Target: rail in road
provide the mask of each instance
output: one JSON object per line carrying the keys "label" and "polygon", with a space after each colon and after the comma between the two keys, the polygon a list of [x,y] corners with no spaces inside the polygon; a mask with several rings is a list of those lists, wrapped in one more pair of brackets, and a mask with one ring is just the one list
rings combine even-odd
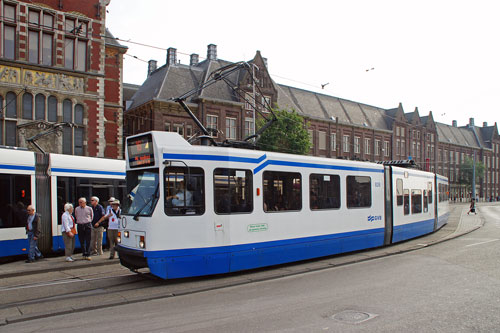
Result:
{"label": "rail in road", "polygon": [[273,267],[218,276],[193,278],[165,281],[156,278],[146,273],[133,273],[119,265],[117,261],[95,260],[91,262],[77,261],[75,266],[64,262],[61,257],[46,259],[43,263],[27,264],[19,262],[0,266],[0,325],[76,312],[107,308],[121,305],[183,295],[272,279],[324,269],[332,269],[345,265],[412,251],[458,237],[477,229],[482,225],[480,204],[478,215],[467,215],[468,206],[464,204],[451,205],[449,223],[438,231],[430,235],[392,246],[300,262]]}

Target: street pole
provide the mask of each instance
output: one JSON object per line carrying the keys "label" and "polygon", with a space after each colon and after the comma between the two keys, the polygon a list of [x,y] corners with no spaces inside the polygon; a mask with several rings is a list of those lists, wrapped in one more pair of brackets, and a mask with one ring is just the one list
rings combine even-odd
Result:
{"label": "street pole", "polygon": [[474,199],[474,201],[476,197],[475,190],[476,185],[475,184],[476,162],[476,153],[474,150],[473,155],[473,168],[472,191],[472,196]]}
{"label": "street pole", "polygon": [[256,66],[254,63],[252,63],[252,82],[253,106],[253,133],[251,134],[255,135],[256,131],[256,121],[255,117],[256,99],[256,95],[255,84],[256,80],[255,73],[255,66],[258,70],[257,64]]}

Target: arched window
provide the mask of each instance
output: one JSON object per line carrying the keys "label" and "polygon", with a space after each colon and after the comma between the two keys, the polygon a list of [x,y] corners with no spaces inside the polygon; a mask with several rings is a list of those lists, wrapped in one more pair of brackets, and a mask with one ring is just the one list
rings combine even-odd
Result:
{"label": "arched window", "polygon": [[6,95],[6,117],[11,118],[17,118],[17,97],[15,93],[13,92],[8,92]]}
{"label": "arched window", "polygon": [[77,104],[75,107],[75,111],[74,112],[75,114],[74,119],[74,123],[78,125],[83,125],[83,113],[84,109],[82,105],[81,104]]}
{"label": "arched window", "polygon": [[27,119],[32,120],[33,118],[33,95],[29,93],[25,93],[23,96],[22,103],[22,115],[23,119]]}
{"label": "arched window", "polygon": [[48,101],[48,121],[51,122],[57,122],[57,98],[53,96],[49,96]]}
{"label": "arched window", "polygon": [[45,120],[45,96],[42,94],[37,94],[35,98],[35,119],[38,120]]}
{"label": "arched window", "polygon": [[69,122],[71,123],[73,121],[72,116],[72,104],[71,100],[67,99],[66,98],[63,102],[63,122]]}

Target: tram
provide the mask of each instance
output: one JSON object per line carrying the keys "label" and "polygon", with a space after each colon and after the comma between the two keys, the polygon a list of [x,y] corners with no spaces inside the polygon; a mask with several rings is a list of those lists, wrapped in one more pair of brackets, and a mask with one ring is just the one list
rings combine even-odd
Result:
{"label": "tram", "polygon": [[127,196],[122,207],[118,250],[121,264],[133,270],[148,268],[153,275],[167,279],[228,273],[388,245],[431,233],[446,224],[449,216],[446,195],[448,180],[432,173],[390,165],[222,147],[192,145],[176,133],[154,131],[126,138],[126,170]]}
{"label": "tram", "polygon": [[[125,161],[117,160],[57,154],[41,154],[26,150],[0,146],[0,257],[12,256],[27,253],[29,248],[25,229],[26,207],[31,204],[35,206],[36,211],[42,218],[41,228],[42,234],[38,243],[40,250],[45,253],[64,249],[61,231],[61,218],[65,202],[77,204],[78,198],[96,196],[105,201],[111,196],[121,199],[125,196]],[[78,238],[75,246],[79,247]]]}

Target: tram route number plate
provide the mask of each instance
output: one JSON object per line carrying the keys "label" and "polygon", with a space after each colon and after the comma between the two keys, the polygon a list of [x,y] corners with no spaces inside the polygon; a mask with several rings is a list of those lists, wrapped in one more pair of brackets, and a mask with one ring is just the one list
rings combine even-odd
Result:
{"label": "tram route number plate", "polygon": [[268,229],[268,224],[266,223],[261,223],[257,224],[251,224],[247,226],[247,231],[250,232],[256,232],[267,231]]}

